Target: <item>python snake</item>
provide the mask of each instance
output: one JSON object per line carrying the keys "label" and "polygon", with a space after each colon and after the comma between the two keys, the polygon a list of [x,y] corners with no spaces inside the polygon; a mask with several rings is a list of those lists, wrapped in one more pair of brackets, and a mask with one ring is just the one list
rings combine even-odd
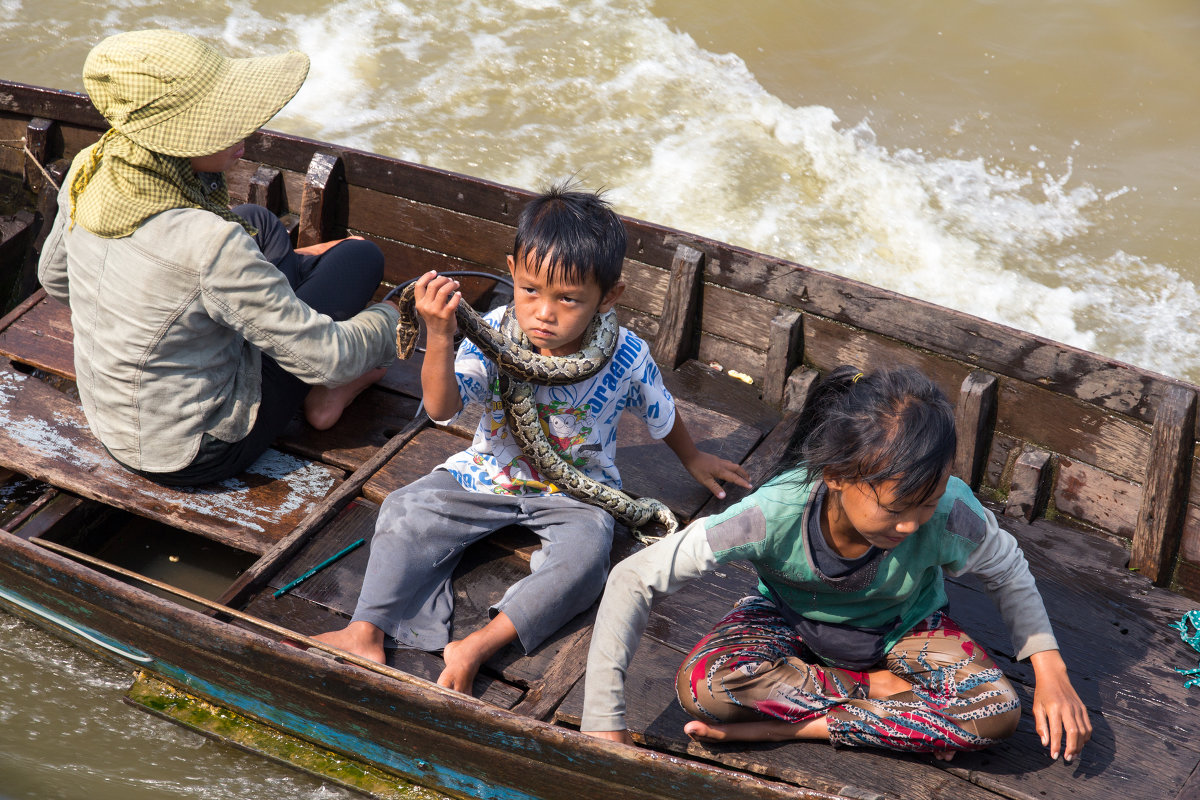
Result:
{"label": "python snake", "polygon": [[[602,508],[629,527],[638,540],[646,543],[662,538],[644,533],[641,529],[653,521],[660,523],[669,535],[677,530],[678,522],[666,504],[652,498],[637,499],[591,478],[564,460],[549,442],[537,413],[533,384],[556,386],[575,383],[592,376],[605,366],[615,352],[619,331],[615,310],[593,317],[584,333],[582,350],[569,356],[544,356],[535,352],[517,323],[510,307],[506,312],[499,331],[492,328],[466,301],[459,301],[455,318],[462,333],[499,367],[502,402],[509,427],[522,451],[540,473],[551,481],[561,491],[585,503]],[[400,313],[396,337],[397,355],[404,360],[412,355],[419,333],[419,320],[415,308],[415,284],[408,284],[397,297]]]}

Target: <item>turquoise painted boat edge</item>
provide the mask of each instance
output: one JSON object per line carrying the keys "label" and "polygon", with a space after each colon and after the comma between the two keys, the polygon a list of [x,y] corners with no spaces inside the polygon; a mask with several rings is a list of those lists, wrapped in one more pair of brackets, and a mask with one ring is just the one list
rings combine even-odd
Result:
{"label": "turquoise painted boat edge", "polygon": [[33,602],[6,588],[0,586],[0,605],[16,612],[23,611],[73,637],[78,637],[138,667],[143,668],[182,688],[202,696],[218,705],[224,706],[316,744],[378,765],[404,779],[440,791],[499,800],[543,800],[538,796],[489,783],[430,760],[410,757],[368,739],[313,722],[299,715],[285,711],[248,695],[217,686],[182,668],[158,660]]}
{"label": "turquoise painted boat edge", "polygon": [[372,740],[319,723],[248,695],[214,684],[178,667],[158,662],[152,670],[167,681],[216,703],[313,743],[347,754],[352,754],[354,758],[377,765],[405,779],[437,790],[498,800],[542,800],[537,796],[507,787],[498,786],[430,760],[408,756]]}
{"label": "turquoise painted boat edge", "polygon": [[72,621],[38,604],[28,600],[0,586],[0,602],[34,615],[125,660],[144,666],[154,663],[154,658],[101,633]]}

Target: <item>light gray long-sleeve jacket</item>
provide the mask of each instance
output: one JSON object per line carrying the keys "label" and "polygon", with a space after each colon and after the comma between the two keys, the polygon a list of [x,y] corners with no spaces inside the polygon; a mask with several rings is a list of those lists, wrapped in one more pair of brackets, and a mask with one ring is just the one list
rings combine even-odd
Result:
{"label": "light gray long-sleeve jacket", "polygon": [[296,297],[285,276],[263,257],[252,237],[238,224],[196,208],[171,209],[149,218],[131,236],[113,239],[97,237],[80,225],[69,226],[69,176],[59,196],[60,210],[42,251],[38,277],[49,295],[71,306],[76,374],[83,409],[93,432],[117,459],[131,468],[158,473],[171,472],[191,464],[205,432],[230,443],[245,437],[254,424],[261,397],[261,352],[308,384],[333,386],[344,384],[393,358],[397,310],[388,304],[375,304],[343,323],[318,312]]}

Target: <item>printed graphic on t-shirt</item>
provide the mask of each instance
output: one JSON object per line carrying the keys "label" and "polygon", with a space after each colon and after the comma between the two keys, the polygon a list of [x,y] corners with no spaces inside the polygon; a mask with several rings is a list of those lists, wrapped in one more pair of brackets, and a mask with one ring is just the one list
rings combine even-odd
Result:
{"label": "printed graphic on t-shirt", "polygon": [[[615,463],[617,422],[623,410],[631,410],[645,421],[653,437],[662,439],[674,424],[674,403],[643,340],[622,328],[613,358],[593,378],[559,387],[534,386],[534,399],[543,432],[552,447],[566,462],[593,479],[618,489],[622,485]],[[485,407],[470,448],[450,458],[443,465],[470,491],[519,495],[553,493],[559,489],[536,469],[522,451],[509,430],[500,397],[499,375],[494,364],[473,344],[465,340],[455,359],[455,371],[464,406],[475,402]],[[498,327],[502,309],[484,317],[494,327]]]}

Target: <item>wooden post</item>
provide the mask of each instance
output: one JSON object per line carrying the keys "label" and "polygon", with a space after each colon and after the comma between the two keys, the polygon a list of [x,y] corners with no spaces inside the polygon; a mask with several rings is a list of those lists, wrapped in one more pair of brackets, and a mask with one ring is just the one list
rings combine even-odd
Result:
{"label": "wooden post", "polygon": [[1010,488],[1004,512],[1007,516],[1020,517],[1029,522],[1043,515],[1049,499],[1051,471],[1050,467],[1051,453],[1034,448],[1030,448],[1023,451],[1016,461],[1011,479]]}
{"label": "wooden post", "polygon": [[801,366],[794,369],[788,377],[784,392],[783,410],[788,413],[797,413],[801,411],[813,386],[820,377],[820,373],[816,370]]}
{"label": "wooden post", "polygon": [[249,181],[247,202],[261,206],[279,216],[285,211],[284,194],[284,183],[281,171],[261,164]]}
{"label": "wooden post", "polygon": [[334,238],[334,228],[340,188],[344,181],[344,166],[340,157],[320,152],[313,154],[306,176],[301,200],[300,219],[297,241],[297,247],[311,246]]}
{"label": "wooden post", "polygon": [[700,314],[701,289],[705,256],[702,252],[680,243],[673,256],[669,283],[658,331],[652,349],[652,356],[661,369],[674,370],[685,361],[695,356],[698,348],[695,335]]}
{"label": "wooden post", "polygon": [[[58,131],[58,123],[49,119],[39,118],[32,118],[28,124],[25,136],[25,145],[33,156],[37,163],[44,166],[49,159],[53,140]],[[46,181],[40,170],[26,158],[24,165],[24,183],[26,187],[37,193],[41,193]]]}
{"label": "wooden post", "polygon": [[1197,394],[1185,386],[1172,385],[1167,390],[1155,413],[1151,442],[1150,457],[1132,547],[1130,566],[1159,585],[1166,585],[1171,575],[1171,565],[1177,553],[1186,510],[1195,442]]}
{"label": "wooden post", "polygon": [[957,434],[957,445],[953,473],[965,481],[974,491],[979,487],[995,424],[998,382],[994,376],[982,371],[974,371],[963,382],[955,415]]}
{"label": "wooden post", "polygon": [[792,372],[801,363],[803,356],[803,315],[798,311],[783,311],[772,320],[769,333],[766,366],[763,382],[762,398],[764,402],[777,408],[783,408],[786,383]]}

